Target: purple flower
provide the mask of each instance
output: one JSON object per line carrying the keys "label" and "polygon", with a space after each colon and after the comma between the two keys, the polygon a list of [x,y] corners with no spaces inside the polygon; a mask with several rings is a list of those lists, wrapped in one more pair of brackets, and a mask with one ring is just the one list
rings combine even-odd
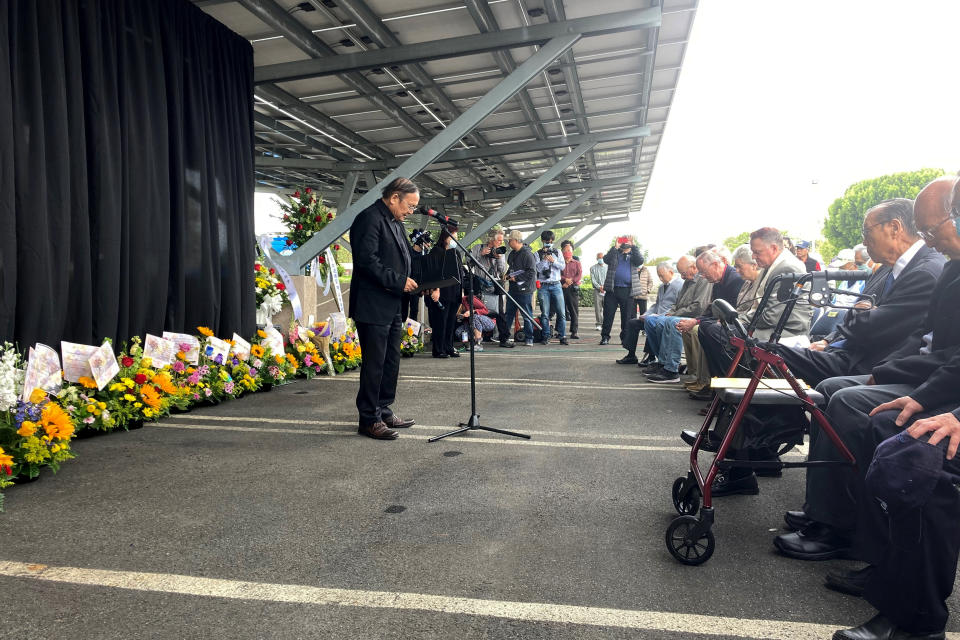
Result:
{"label": "purple flower", "polygon": [[227,382],[224,387],[225,392],[229,394],[233,392],[235,384],[232,381],[231,382]]}
{"label": "purple flower", "polygon": [[251,367],[249,371],[249,375],[254,378],[258,376],[258,372],[257,368]]}
{"label": "purple flower", "polygon": [[207,365],[202,365],[198,370],[201,376],[206,376],[209,372],[209,366]]}
{"label": "purple flower", "polygon": [[267,368],[270,375],[270,376],[275,378],[279,375],[280,371],[278,367],[274,366],[271,366]]}
{"label": "purple flower", "polygon": [[224,361],[223,354],[216,354],[218,355],[214,358],[214,362],[219,365],[222,365]]}
{"label": "purple flower", "polygon": [[232,360],[233,367],[234,366],[238,366],[240,363],[239,359],[235,357]]}

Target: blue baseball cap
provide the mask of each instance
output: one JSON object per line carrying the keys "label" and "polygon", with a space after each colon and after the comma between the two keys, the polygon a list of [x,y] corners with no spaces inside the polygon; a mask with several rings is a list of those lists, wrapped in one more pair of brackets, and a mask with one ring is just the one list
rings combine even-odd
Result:
{"label": "blue baseball cap", "polygon": [[794,246],[799,249],[809,249],[810,245],[812,244],[808,241],[804,240],[800,240],[796,241]]}

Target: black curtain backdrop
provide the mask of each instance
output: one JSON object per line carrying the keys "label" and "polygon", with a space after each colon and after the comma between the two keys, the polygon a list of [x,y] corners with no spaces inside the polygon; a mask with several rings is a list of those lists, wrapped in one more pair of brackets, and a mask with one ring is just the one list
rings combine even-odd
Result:
{"label": "black curtain backdrop", "polygon": [[39,340],[58,349],[60,339],[97,345],[104,336],[123,341],[132,336],[169,330],[194,333],[197,325],[208,325],[220,335],[251,335],[255,330],[253,190],[253,54],[250,44],[185,0],[0,0],[0,339],[18,342],[23,348]]}

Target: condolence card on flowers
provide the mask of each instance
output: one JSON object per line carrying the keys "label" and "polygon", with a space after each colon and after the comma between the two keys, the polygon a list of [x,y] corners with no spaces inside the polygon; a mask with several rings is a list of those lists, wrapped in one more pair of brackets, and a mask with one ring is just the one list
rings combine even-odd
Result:
{"label": "condolence card on flowers", "polygon": [[251,349],[251,344],[234,332],[232,339],[234,344],[233,347],[234,354],[240,359],[244,361],[248,359]]}
{"label": "condolence card on flowers", "polygon": [[216,361],[219,356],[219,364],[225,362],[231,347],[229,343],[213,336],[207,338],[204,351],[204,355],[211,360]]}
{"label": "condolence card on flowers", "polygon": [[263,345],[269,347],[271,354],[276,355],[283,355],[285,350],[284,345],[284,340],[283,336],[274,326],[270,325],[264,329],[267,336],[262,342]]}
{"label": "condolence card on flowers", "polygon": [[409,318],[407,318],[404,325],[405,329],[412,329],[412,335],[419,335],[421,327],[421,323],[418,322]]}
{"label": "condolence card on flowers", "polygon": [[179,345],[182,351],[183,345],[190,345],[189,349],[184,351],[186,362],[195,365],[199,364],[200,346],[200,342],[195,336],[188,334],[168,332],[164,331],[162,335],[164,339],[170,340]]}
{"label": "condolence card on flowers", "polygon": [[146,334],[145,339],[143,355],[144,358],[150,358],[152,367],[158,369],[172,365],[176,360],[176,355],[178,351],[178,345],[173,341],[150,334]]}
{"label": "condolence card on flowers", "polygon": [[92,356],[99,350],[99,347],[72,343],[61,341],[61,352],[63,360],[63,377],[70,382],[78,382],[80,377],[85,377],[92,378],[92,373],[89,361]]}
{"label": "condolence card on flowers", "polygon": [[111,380],[119,373],[120,369],[119,364],[114,353],[112,345],[109,341],[105,341],[90,358],[89,362],[93,378],[97,385],[98,389],[102,391]]}
{"label": "condolence card on flowers", "polygon": [[53,395],[59,394],[62,386],[62,379],[59,355],[50,347],[38,342],[35,347],[30,348],[24,382],[24,387],[21,399],[25,402],[29,402],[29,398],[34,390],[39,388]]}

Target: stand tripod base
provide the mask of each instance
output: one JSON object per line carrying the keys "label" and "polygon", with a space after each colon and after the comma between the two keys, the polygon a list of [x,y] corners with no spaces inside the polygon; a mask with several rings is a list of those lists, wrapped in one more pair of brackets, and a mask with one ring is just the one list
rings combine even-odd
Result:
{"label": "stand tripod base", "polygon": [[433,442],[469,431],[478,430],[483,430],[521,438],[530,439],[531,436],[515,432],[479,425],[479,415],[473,414],[467,423],[459,423],[459,428],[451,431],[428,439],[428,442]]}

